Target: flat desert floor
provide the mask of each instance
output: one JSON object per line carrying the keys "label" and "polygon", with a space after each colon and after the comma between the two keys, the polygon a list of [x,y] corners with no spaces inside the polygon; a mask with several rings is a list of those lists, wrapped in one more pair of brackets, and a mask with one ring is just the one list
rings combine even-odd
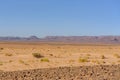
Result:
{"label": "flat desert floor", "polygon": [[112,65],[116,64],[120,64],[120,45],[106,45],[88,44],[73,44],[55,43],[51,43],[29,42],[0,42],[0,70],[5,71],[14,71],[25,70],[43,68],[52,68],[57,67],[70,66],[70,67],[74,66],[89,65],[89,66],[96,65],[105,65],[109,64]]}

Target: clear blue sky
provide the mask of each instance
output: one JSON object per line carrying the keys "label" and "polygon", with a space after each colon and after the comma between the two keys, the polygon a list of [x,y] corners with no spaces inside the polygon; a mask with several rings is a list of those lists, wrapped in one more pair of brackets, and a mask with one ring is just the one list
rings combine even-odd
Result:
{"label": "clear blue sky", "polygon": [[74,36],[93,35],[91,36],[98,35],[120,35],[120,0],[0,0],[0,36],[26,36],[35,35],[39,37],[42,37],[50,35],[56,36],[54,35]]}

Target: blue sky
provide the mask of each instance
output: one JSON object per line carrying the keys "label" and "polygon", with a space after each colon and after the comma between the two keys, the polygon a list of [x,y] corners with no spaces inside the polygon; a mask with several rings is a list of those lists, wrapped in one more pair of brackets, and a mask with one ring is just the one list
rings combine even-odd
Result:
{"label": "blue sky", "polygon": [[91,36],[102,35],[120,35],[120,1],[118,0],[0,0],[0,36],[26,36],[35,35],[39,37],[42,37],[51,35],[56,36],[56,35],[61,36],[83,36],[88,35],[86,36],[93,35]]}

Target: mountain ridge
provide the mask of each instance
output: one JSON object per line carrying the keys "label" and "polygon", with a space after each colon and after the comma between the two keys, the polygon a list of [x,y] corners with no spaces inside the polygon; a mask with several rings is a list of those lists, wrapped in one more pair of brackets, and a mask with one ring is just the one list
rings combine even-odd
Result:
{"label": "mountain ridge", "polygon": [[64,42],[79,43],[120,43],[120,36],[47,36],[43,38],[39,38],[36,36],[31,36],[29,37],[0,37],[0,41],[41,41],[45,42],[43,41],[48,42]]}

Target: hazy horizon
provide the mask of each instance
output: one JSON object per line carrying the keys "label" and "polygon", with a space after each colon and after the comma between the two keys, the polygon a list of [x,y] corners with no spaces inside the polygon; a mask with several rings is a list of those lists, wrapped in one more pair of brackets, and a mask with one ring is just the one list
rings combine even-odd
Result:
{"label": "hazy horizon", "polygon": [[33,35],[22,36],[16,35],[18,36],[14,35],[12,36],[10,35],[4,35],[0,36],[1,37],[23,37],[27,38],[33,36],[35,36],[39,38],[43,38],[51,36],[63,37],[67,37],[78,36],[84,36],[93,37],[91,36],[95,37],[106,36],[115,36],[113,37],[118,36],[120,36],[120,35],[44,35],[46,36]]}
{"label": "hazy horizon", "polygon": [[9,36],[28,37],[34,35],[39,37],[52,36],[95,36],[108,35],[119,36],[120,34],[120,22],[119,24],[120,18],[120,4],[119,6],[120,1],[118,0],[86,0],[82,1],[78,0],[72,1],[74,0],[48,0],[42,1],[38,0],[32,1],[34,0],[22,0],[18,1],[14,0],[4,0],[0,1],[0,36]]}

